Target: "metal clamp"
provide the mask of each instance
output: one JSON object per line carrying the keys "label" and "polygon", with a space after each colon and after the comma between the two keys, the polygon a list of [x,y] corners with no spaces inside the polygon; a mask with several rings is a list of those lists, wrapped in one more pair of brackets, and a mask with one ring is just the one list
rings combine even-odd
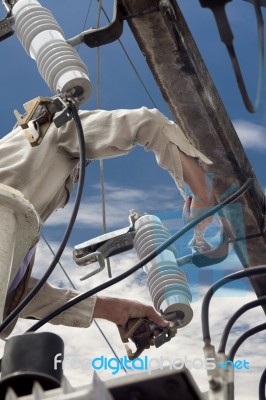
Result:
{"label": "metal clamp", "polygon": [[114,0],[114,8],[112,22],[111,20],[110,24],[102,28],[95,29],[91,28],[90,30],[85,31],[74,37],[67,40],[70,45],[75,46],[81,43],[85,43],[88,47],[92,48],[97,47],[111,43],[118,39],[122,35],[123,29],[123,21],[122,14],[118,6],[118,1]]}
{"label": "metal clamp", "polygon": [[130,226],[128,227],[104,234],[92,239],[75,246],[73,252],[73,259],[77,265],[82,266],[88,265],[98,261],[100,267],[85,276],[80,279],[83,280],[88,278],[103,270],[105,266],[105,259],[109,257],[123,252],[132,249],[134,246],[133,240],[135,236],[135,231],[134,224],[136,220],[140,216],[132,209],[129,216]]}
{"label": "metal clamp", "polygon": [[21,115],[16,109],[14,112],[18,125],[20,125],[25,132],[25,134],[32,147],[38,146],[42,141],[51,123],[54,122],[55,126],[58,128],[73,118],[69,111],[68,104],[69,101],[75,102],[70,98],[68,99],[61,96],[56,96],[52,98],[39,96],[22,105],[27,113]]}
{"label": "metal clamp", "polygon": [[12,27],[12,26],[14,22],[14,18],[12,17],[7,16],[7,17],[0,21],[0,42],[4,40],[13,35],[15,31],[14,30]]}
{"label": "metal clamp", "polygon": [[178,265],[181,266],[191,263],[200,268],[209,266],[217,264],[224,261],[228,256],[230,240],[226,231],[224,231],[222,235],[222,239],[219,245],[215,248],[202,253],[198,251],[193,252],[176,260]]}
{"label": "metal clamp", "polygon": [[125,346],[128,358],[132,360],[136,358],[146,349],[153,345],[157,348],[169,341],[176,335],[177,331],[177,325],[170,321],[169,323],[169,327],[163,328],[159,326],[152,321],[146,318],[133,318],[128,320],[126,326],[118,326],[118,328],[122,342],[127,343],[131,339],[134,343],[136,347],[136,351],[134,352],[130,349],[128,345]]}
{"label": "metal clamp", "polygon": [[99,272],[101,272],[105,267],[105,260],[101,252],[98,251],[87,255],[79,259],[78,261],[83,263],[83,265],[86,265],[90,263],[98,262],[99,266],[98,268],[91,272],[87,274],[80,278],[81,281],[85,280],[93,276]]}

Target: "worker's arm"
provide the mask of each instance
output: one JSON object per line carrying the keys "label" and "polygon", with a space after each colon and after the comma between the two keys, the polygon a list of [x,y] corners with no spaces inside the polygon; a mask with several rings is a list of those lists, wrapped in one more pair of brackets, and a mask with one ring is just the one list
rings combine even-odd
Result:
{"label": "worker's arm", "polygon": [[165,327],[169,325],[169,322],[165,320],[157,313],[153,307],[134,300],[125,299],[110,297],[104,297],[102,296],[97,298],[94,310],[93,317],[96,318],[102,318],[113,322],[119,325],[122,325],[123,327],[130,318],[143,318],[145,317],[151,320],[160,326]]}
{"label": "worker's arm", "polygon": [[[56,287],[48,283],[45,283],[37,294],[29,304],[24,308],[20,314],[20,317],[25,318],[29,318],[40,319],[75,297],[80,293],[70,289]],[[53,324],[59,324],[68,326],[83,327],[87,327],[91,324],[93,316],[93,312],[96,300],[96,295],[81,302],[61,313],[49,322]],[[31,276],[27,290],[26,295],[35,287],[38,282],[39,281]]]}
{"label": "worker's arm", "polygon": [[[100,318],[108,320],[119,325],[125,325],[128,319],[132,318],[145,317],[150,319],[162,327],[168,326],[169,323],[162,318],[153,308],[138,301],[112,297],[94,296],[83,301],[68,309],[51,320],[50,323],[78,327],[89,327],[93,318]],[[47,283],[45,283],[33,300],[27,306],[21,313],[19,317],[28,318],[40,319],[64,304],[69,300],[81,293],[73,290],[55,287]],[[31,277],[28,292],[37,284],[37,279]]]}

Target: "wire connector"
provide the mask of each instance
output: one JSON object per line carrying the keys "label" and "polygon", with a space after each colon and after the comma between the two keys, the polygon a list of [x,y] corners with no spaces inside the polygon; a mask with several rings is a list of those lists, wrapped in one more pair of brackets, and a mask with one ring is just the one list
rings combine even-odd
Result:
{"label": "wire connector", "polygon": [[216,353],[213,345],[207,340],[203,349],[206,362],[206,366],[210,361],[214,362],[215,366],[214,368],[208,368],[207,370],[209,386],[209,400],[219,400],[217,399],[229,400],[233,399],[232,395],[233,391],[234,381],[234,369],[229,361],[227,356],[223,353]]}
{"label": "wire connector", "polygon": [[27,113],[22,115],[16,110],[14,110],[15,117],[17,118],[17,122],[22,128],[32,147],[39,146],[52,122],[54,122],[57,129],[72,119],[72,115],[69,109],[70,102],[75,104],[74,100],[61,95],[52,98],[39,96],[22,105]]}
{"label": "wire connector", "polygon": [[128,345],[125,345],[127,354],[129,360],[133,360],[138,357],[146,349],[153,345],[157,348],[169,341],[176,335],[177,331],[177,327],[174,323],[170,321],[168,327],[164,328],[160,327],[152,321],[146,318],[132,318],[127,321],[125,327],[119,325],[118,327],[121,339],[123,343],[127,343],[131,339],[136,347],[136,351],[134,352],[130,349]]}

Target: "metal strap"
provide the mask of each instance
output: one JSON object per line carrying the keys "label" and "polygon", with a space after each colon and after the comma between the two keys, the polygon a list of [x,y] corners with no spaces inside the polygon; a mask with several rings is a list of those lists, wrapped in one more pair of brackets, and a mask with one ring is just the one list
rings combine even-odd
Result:
{"label": "metal strap", "polygon": [[212,1],[204,0],[200,0],[201,6],[210,8],[214,15],[222,42],[224,42],[231,60],[238,86],[245,106],[250,113],[256,112],[260,101],[262,91],[263,83],[264,57],[264,22],[262,13],[260,0],[252,0],[255,9],[258,31],[258,72],[256,96],[254,102],[251,101],[247,91],[233,43],[234,37],[226,14],[225,7],[226,3],[232,0],[218,0]]}

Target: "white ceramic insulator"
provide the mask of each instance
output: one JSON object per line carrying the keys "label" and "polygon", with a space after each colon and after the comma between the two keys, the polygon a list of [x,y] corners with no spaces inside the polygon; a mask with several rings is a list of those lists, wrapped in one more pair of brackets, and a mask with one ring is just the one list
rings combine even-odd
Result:
{"label": "white ceramic insulator", "polygon": [[[192,298],[191,292],[188,285],[186,275],[177,264],[176,260],[177,256],[177,252],[175,246],[171,245],[168,249],[164,251],[145,266],[144,269],[148,276],[148,287],[154,306],[157,311],[165,314],[175,312],[177,316],[178,322],[181,327],[187,325],[191,320],[193,316],[193,312],[190,305]],[[145,215],[137,220],[135,224],[136,234],[134,240],[134,245],[140,260],[156,249],[170,237],[170,233],[163,225],[160,219],[153,215]]]}
{"label": "white ceramic insulator", "polygon": [[52,92],[56,94],[61,93],[69,93],[78,99],[79,104],[84,103],[90,97],[92,89],[88,74],[87,68],[74,48],[66,42],[63,31],[49,10],[41,6],[39,2],[35,0],[19,0],[14,6],[12,10],[15,22],[15,31],[23,46],[30,56],[35,59],[40,73]]}
{"label": "white ceramic insulator", "polygon": [[22,193],[6,185],[0,184],[0,320],[2,322],[7,291],[23,260],[28,251],[39,232],[40,225],[38,216],[32,205],[23,197]]}

